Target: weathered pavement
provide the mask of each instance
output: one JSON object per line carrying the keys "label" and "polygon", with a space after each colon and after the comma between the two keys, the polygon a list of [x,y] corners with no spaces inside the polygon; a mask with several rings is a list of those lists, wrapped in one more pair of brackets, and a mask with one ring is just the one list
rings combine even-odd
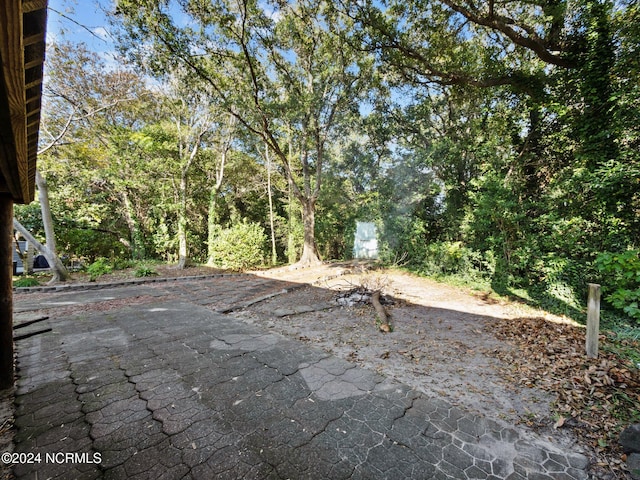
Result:
{"label": "weathered pavement", "polygon": [[[44,323],[53,330],[17,341],[19,381],[16,396],[16,423],[15,452],[27,454],[13,467],[16,478],[113,479],[309,478],[314,479],[586,479],[589,460],[578,452],[565,451],[547,441],[492,419],[469,413],[314,348],[224,313],[292,287],[291,283],[249,276],[234,276],[83,291],[69,291],[17,296],[15,320],[27,319],[33,310],[51,308],[51,318]],[[119,307],[102,310],[90,307],[122,299]],[[52,313],[71,306],[83,307],[61,317]]]}

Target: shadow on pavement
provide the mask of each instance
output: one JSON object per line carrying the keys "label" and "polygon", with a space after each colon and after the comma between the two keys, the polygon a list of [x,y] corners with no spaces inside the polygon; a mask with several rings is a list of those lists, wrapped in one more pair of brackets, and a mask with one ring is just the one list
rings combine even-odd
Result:
{"label": "shadow on pavement", "polygon": [[[588,458],[578,451],[562,447],[484,415],[473,413],[347,360],[258,320],[277,307],[279,295],[302,287],[303,275],[282,273],[288,280],[252,275],[229,275],[98,289],[16,295],[16,323],[41,314],[52,331],[21,339],[17,344],[16,428],[14,473],[17,478],[201,479],[280,478],[338,479],[343,478],[482,479],[587,478]],[[340,309],[310,311],[311,315],[327,315],[339,321]],[[331,292],[316,286],[310,294],[326,298]],[[433,308],[424,315],[441,315]]]}

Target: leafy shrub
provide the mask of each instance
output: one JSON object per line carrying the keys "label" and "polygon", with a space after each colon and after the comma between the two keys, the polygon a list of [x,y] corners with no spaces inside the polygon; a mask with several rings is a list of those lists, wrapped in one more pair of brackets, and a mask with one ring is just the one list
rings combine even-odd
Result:
{"label": "leafy shrub", "polygon": [[540,306],[556,311],[563,306],[562,313],[566,315],[579,315],[584,305],[583,295],[586,290],[587,279],[590,275],[590,267],[583,262],[573,259],[552,254],[537,254],[532,256],[532,260],[528,269],[528,281],[527,285],[529,292],[541,302]]}
{"label": "leafy shrub", "polygon": [[492,252],[488,251],[483,253],[464,246],[461,242],[436,242],[427,246],[425,250],[425,255],[422,261],[421,268],[423,272],[429,275],[453,275],[474,278],[486,278],[491,276],[495,270],[495,260]]}
{"label": "leafy shrub", "polygon": [[35,278],[31,277],[22,277],[13,282],[13,286],[18,288],[23,287],[31,287],[38,286],[40,285],[39,281]]}
{"label": "leafy shrub", "polygon": [[102,275],[111,273],[113,271],[113,267],[108,259],[101,257],[95,261],[87,267],[87,272],[89,275],[92,282]]}
{"label": "leafy shrub", "polygon": [[640,321],[640,250],[628,250],[621,253],[614,253],[606,252],[599,255],[596,260],[596,266],[602,275],[603,291],[605,294],[605,300],[609,302],[614,307],[623,311],[636,321]]}
{"label": "leafy shrub", "polygon": [[146,277],[153,276],[157,275],[157,273],[154,269],[150,267],[145,265],[141,265],[136,269],[134,273],[136,277]]}
{"label": "leafy shrub", "polygon": [[214,241],[211,259],[214,264],[222,268],[233,269],[239,269],[257,266],[264,263],[266,236],[264,230],[259,224],[243,222],[235,225],[227,229],[220,230],[219,234]]}
{"label": "leafy shrub", "polygon": [[634,290],[626,289],[617,289],[605,298],[617,309],[621,309],[630,316],[630,317],[640,321],[640,287]]}
{"label": "leafy shrub", "polygon": [[135,262],[133,260],[126,258],[121,258],[117,257],[117,258],[112,259],[111,264],[114,270],[122,270],[135,266]]}

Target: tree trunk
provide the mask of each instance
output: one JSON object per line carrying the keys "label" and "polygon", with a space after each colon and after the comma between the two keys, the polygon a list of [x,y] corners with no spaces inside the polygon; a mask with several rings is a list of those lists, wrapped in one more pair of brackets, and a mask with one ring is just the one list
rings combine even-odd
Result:
{"label": "tree trunk", "polygon": [[131,243],[128,245],[121,241],[126,246],[129,248],[134,259],[144,259],[146,255],[142,233],[140,229],[139,223],[136,218],[135,212],[131,203],[128,193],[125,188],[122,193],[124,208],[124,218],[129,230]]}
{"label": "tree trunk", "polygon": [[273,203],[271,183],[271,165],[268,145],[265,144],[265,150],[267,173],[267,189],[269,205],[270,233],[271,231],[272,257],[271,261],[272,265],[277,265],[277,256],[276,243],[274,223],[274,216]]}
{"label": "tree trunk", "polygon": [[178,233],[177,231],[179,245],[178,254],[178,260],[177,269],[183,269],[187,266],[188,262],[187,228],[187,179],[186,172],[183,171],[181,176],[180,187],[180,204],[178,214]]}
{"label": "tree trunk", "polygon": [[[29,243],[36,246],[46,258],[53,274],[51,283],[55,283],[61,281],[66,281],[69,277],[69,273],[58,257],[56,249],[56,244],[52,218],[48,194],[48,184],[37,169],[35,177],[41,209],[41,213],[45,234],[45,238],[46,248],[38,248],[39,242],[33,243],[27,237],[23,231],[17,228],[27,239]],[[26,233],[31,234],[25,229]],[[16,221],[14,218],[14,225]]]}
{"label": "tree trunk", "polygon": [[12,274],[13,264],[13,230],[11,222],[13,217],[13,197],[3,193],[0,197],[0,389],[12,387],[14,382],[13,309]]}
{"label": "tree trunk", "polygon": [[34,273],[35,249],[31,243],[27,243],[27,249],[25,253],[25,257],[23,261],[24,272],[30,275]]}
{"label": "tree trunk", "polygon": [[54,254],[56,254],[56,243],[51,212],[48,194],[48,186],[45,179],[37,169],[35,177],[41,209],[41,215],[45,234],[46,244],[50,251]]}
{"label": "tree trunk", "polygon": [[[288,234],[287,255],[289,264],[294,264],[297,257],[295,245],[294,230],[293,221],[294,223],[293,210],[293,198],[292,189],[293,179],[290,173],[287,175],[288,187]],[[289,161],[293,156],[291,139],[289,139],[288,150],[288,156],[287,161]]]}
{"label": "tree trunk", "polygon": [[208,210],[208,217],[207,221],[208,225],[208,232],[207,236],[208,248],[208,256],[207,265],[214,266],[214,242],[219,230],[219,217],[217,207],[217,202],[218,188],[213,186],[210,191],[209,205]]}
{"label": "tree trunk", "polygon": [[18,256],[23,266],[23,273],[28,274],[33,274],[34,269],[35,253],[35,249],[33,245],[26,241],[26,248],[23,252],[20,246],[19,235],[16,235],[14,239],[15,252]]}
{"label": "tree trunk", "polygon": [[237,120],[233,115],[228,115],[227,120],[222,130],[224,134],[220,147],[220,161],[214,165],[214,171],[210,172],[215,176],[210,176],[210,180],[214,180],[214,185],[210,191],[208,218],[208,256],[207,265],[214,266],[214,253],[213,249],[215,238],[219,233],[219,229],[218,197],[224,178],[227,158],[234,137]]}
{"label": "tree trunk", "polygon": [[301,198],[300,201],[303,207],[303,216],[304,238],[302,257],[298,263],[305,266],[308,265],[312,265],[321,263],[318,252],[315,240],[315,206],[316,200],[313,198]]}
{"label": "tree trunk", "polygon": [[67,280],[69,277],[69,273],[58,257],[50,252],[47,246],[41,244],[17,219],[13,218],[13,227],[21,233],[29,243],[33,244],[36,248],[39,251],[44,255],[48,262],[53,275],[52,279],[49,283],[54,283]]}
{"label": "tree trunk", "polygon": [[213,258],[214,254],[213,248],[215,239],[220,230],[219,223],[220,218],[218,210],[218,197],[224,178],[224,174],[229,147],[231,139],[231,134],[222,151],[219,164],[216,168],[215,177],[215,183],[210,192],[208,215],[208,259],[207,264],[213,266],[214,262]]}

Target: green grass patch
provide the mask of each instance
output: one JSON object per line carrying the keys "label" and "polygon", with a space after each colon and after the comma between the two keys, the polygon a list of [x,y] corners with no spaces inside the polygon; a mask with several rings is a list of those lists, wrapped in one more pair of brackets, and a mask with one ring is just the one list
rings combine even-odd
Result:
{"label": "green grass patch", "polygon": [[29,287],[33,287],[40,286],[40,282],[37,278],[29,276],[22,276],[14,279],[13,286],[18,288]]}

